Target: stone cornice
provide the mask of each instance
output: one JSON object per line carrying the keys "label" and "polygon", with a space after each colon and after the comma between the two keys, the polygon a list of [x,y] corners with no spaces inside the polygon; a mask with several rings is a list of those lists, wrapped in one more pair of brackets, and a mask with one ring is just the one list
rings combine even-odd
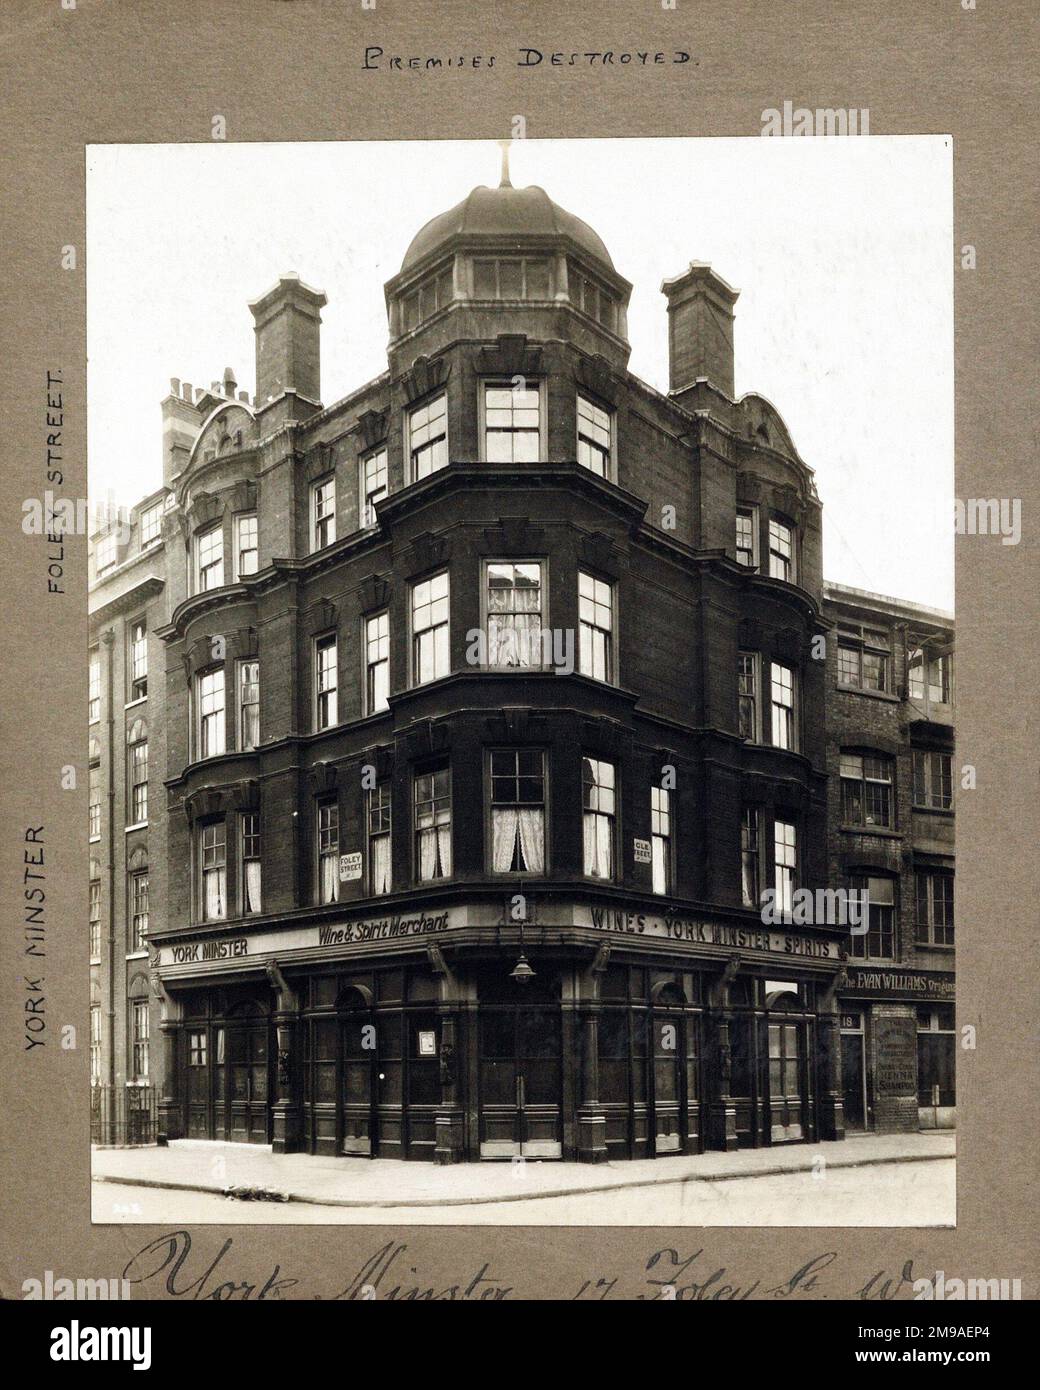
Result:
{"label": "stone cornice", "polygon": [[106,623],[160,594],[165,586],[165,580],[157,575],[149,574],[103,604],[89,612],[89,626],[93,629]]}

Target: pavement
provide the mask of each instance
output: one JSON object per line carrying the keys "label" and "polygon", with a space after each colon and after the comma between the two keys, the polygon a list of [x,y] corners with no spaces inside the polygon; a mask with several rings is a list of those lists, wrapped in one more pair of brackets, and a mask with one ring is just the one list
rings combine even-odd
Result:
{"label": "pavement", "polygon": [[272,1153],[270,1146],[179,1140],[161,1148],[93,1148],[92,1175],[94,1182],[218,1194],[254,1201],[293,1202],[336,1207],[380,1209],[467,1206],[570,1196],[663,1185],[721,1181],[953,1158],[956,1151],[955,1133],[949,1131],[891,1135],[859,1135],[840,1141],[598,1164],[529,1160],[443,1165],[396,1160]]}

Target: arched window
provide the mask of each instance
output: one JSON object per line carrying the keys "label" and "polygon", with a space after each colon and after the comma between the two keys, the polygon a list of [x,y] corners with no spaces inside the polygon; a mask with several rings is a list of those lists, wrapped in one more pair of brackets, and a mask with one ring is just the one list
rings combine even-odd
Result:
{"label": "arched window", "polygon": [[147,852],[140,845],[130,856],[127,868],[127,909],[129,926],[128,939],[128,950],[133,951],[143,950],[147,944],[149,901],[149,876]]}
{"label": "arched window", "polygon": [[138,972],[131,980],[128,987],[128,1079],[135,1082],[146,1082],[149,1077],[149,1048],[150,1038],[149,989],[147,977]]}

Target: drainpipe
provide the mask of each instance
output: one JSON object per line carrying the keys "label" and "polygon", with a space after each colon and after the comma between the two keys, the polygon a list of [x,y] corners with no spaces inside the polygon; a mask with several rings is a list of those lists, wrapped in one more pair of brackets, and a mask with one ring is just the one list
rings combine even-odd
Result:
{"label": "drainpipe", "polygon": [[[107,1018],[108,1022],[108,1073],[113,1107],[115,1104],[115,1009],[114,1005],[115,983],[115,917],[114,868],[115,844],[114,730],[115,726],[113,706],[114,688],[113,675],[114,631],[110,629],[102,634],[101,640],[107,649],[106,673],[107,736],[108,860],[107,877],[108,895],[107,936],[108,1000]],[[114,1117],[110,1114],[110,1124],[114,1127]]]}

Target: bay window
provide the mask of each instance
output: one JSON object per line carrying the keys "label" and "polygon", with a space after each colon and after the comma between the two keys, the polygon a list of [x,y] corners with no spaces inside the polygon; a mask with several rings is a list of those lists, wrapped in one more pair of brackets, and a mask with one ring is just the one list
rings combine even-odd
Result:
{"label": "bay window", "polygon": [[319,731],[332,727],[338,722],[338,646],[335,634],[330,634],[317,639],[315,643],[315,727]]}
{"label": "bay window", "polygon": [[580,464],[601,477],[609,478],[612,446],[612,417],[607,411],[580,393],[577,397],[577,459]]}
{"label": "bay window", "polygon": [[200,876],[200,914],[203,921],[225,920],[227,912],[227,893],[226,830],[224,820],[208,822],[198,831],[198,841]]}
{"label": "bay window", "polygon": [[450,669],[449,634],[449,574],[445,571],[413,585],[411,600],[412,657],[412,676],[414,685],[420,685],[447,675]]}
{"label": "bay window", "polygon": [[371,895],[377,896],[389,893],[392,887],[392,825],[391,788],[389,783],[382,783],[368,790],[367,807],[368,857]]}
{"label": "bay window", "polygon": [[773,661],[770,672],[771,724],[771,741],[774,747],[790,750],[797,750],[797,731],[795,713],[795,673],[790,667]]}
{"label": "bay window", "polygon": [[614,678],[613,624],[613,585],[584,572],[579,572],[579,672],[610,684]]}
{"label": "bay window", "polygon": [[201,593],[222,586],[224,582],[223,551],[223,532],[222,527],[219,523],[196,536],[196,558],[197,592]]}
{"label": "bay window", "polygon": [[740,736],[751,742],[758,742],[760,738],[758,703],[759,671],[759,653],[741,651],[738,655],[738,728]]}
{"label": "bay window", "polygon": [[497,561],[486,564],[487,658],[489,666],[541,669],[543,658],[541,638],[542,628],[542,569],[538,562]]}
{"label": "bay window", "polygon": [[200,674],[197,678],[196,689],[198,712],[198,738],[199,758],[206,758],[223,754],[226,748],[225,711],[225,692],[224,671],[222,666]]}
{"label": "bay window", "polygon": [[261,834],[260,817],[257,812],[245,812],[240,816],[241,898],[243,915],[261,912]]}
{"label": "bay window", "polygon": [[237,517],[235,523],[235,576],[236,580],[256,573],[258,566],[258,519],[256,513],[246,513]]}
{"label": "bay window", "polygon": [[790,822],[777,819],[774,823],[774,885],[776,897],[775,907],[782,913],[791,913],[793,906],[793,894],[798,885],[798,859],[796,826]]}
{"label": "bay window", "polygon": [[787,523],[777,518],[770,518],[768,529],[769,559],[769,573],[771,577],[791,582],[795,581],[794,529]]}
{"label": "bay window", "polygon": [[753,806],[745,806],[742,811],[741,826],[741,870],[742,900],[745,906],[757,908],[760,904],[762,887],[761,862],[761,821],[759,809]]}
{"label": "bay window", "polygon": [[414,780],[414,813],[415,859],[418,881],[423,882],[450,877],[452,870],[451,835],[451,799],[450,776],[448,769],[442,769],[434,772],[417,775]]}
{"label": "bay window", "polygon": [[615,822],[616,818],[616,771],[613,762],[584,757],[582,761],[583,815],[583,872],[591,877],[613,880],[616,872]]}
{"label": "bay window", "polygon": [[484,383],[483,395],[484,417],[484,459],[493,463],[512,462],[537,462],[540,456],[540,395],[538,383],[519,387],[506,383]]}
{"label": "bay window", "polygon": [[671,811],[670,790],[652,785],[651,789],[651,860],[653,893],[667,894],[671,887]]}
{"label": "bay window", "polygon": [[333,903],[338,900],[339,822],[338,805],[333,801],[319,802],[317,809],[318,899],[320,904]]}
{"label": "bay window", "polygon": [[546,820],[544,756],[541,750],[529,749],[492,750],[489,756],[490,774],[490,843],[492,872],[496,874],[523,873],[538,875],[544,873]]}
{"label": "bay window", "polygon": [[238,669],[239,728],[239,746],[241,751],[250,751],[255,749],[260,742],[259,721],[259,662],[254,660],[239,662]]}
{"label": "bay window", "polygon": [[389,692],[389,613],[384,611],[365,620],[365,714],[374,714],[387,708]]}
{"label": "bay window", "polygon": [[412,410],[408,418],[408,444],[410,464],[410,481],[414,482],[446,466],[448,462],[447,417],[446,394],[442,394]]}
{"label": "bay window", "polygon": [[757,568],[757,543],[756,526],[757,516],[754,508],[738,506],[736,510],[736,559],[751,570]]}

